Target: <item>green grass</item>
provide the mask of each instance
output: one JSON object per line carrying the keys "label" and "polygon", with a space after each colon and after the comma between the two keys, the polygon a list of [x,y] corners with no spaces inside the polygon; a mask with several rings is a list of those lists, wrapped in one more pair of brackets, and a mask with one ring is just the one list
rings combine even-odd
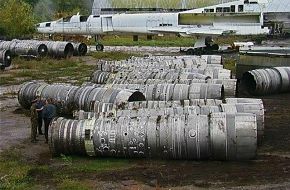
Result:
{"label": "green grass", "polygon": [[223,64],[225,69],[231,70],[232,74],[234,74],[235,76],[236,72],[236,60],[234,59],[224,59],[224,63]]}
{"label": "green grass", "polygon": [[72,59],[65,59],[57,60],[53,59],[45,58],[41,60],[33,60],[29,61],[18,58],[13,59],[13,64],[16,69],[13,69],[8,71],[4,71],[5,75],[1,76],[0,85],[5,85],[20,84],[27,81],[34,80],[43,80],[50,83],[55,82],[70,82],[74,84],[81,84],[86,81],[89,76],[90,76],[96,67],[93,65],[87,65],[80,59],[70,58]]}
{"label": "green grass", "polygon": [[58,185],[57,186],[58,188],[56,189],[63,190],[87,190],[91,189],[88,184],[84,183],[86,182],[81,182],[77,180],[65,179]]}
{"label": "green grass", "polygon": [[0,189],[28,189],[31,187],[30,182],[29,172],[31,168],[32,167],[24,163],[20,160],[21,157],[18,151],[9,151],[5,151],[1,153],[0,160]]}
{"label": "green grass", "polygon": [[133,56],[142,56],[139,54],[135,53],[119,52],[93,52],[95,53],[91,53],[92,57],[93,57],[97,59],[107,60],[111,61],[116,60],[123,60],[128,59]]}
{"label": "green grass", "polygon": [[10,149],[0,153],[0,189],[21,189],[40,189],[47,186],[57,187],[57,189],[73,189],[80,190],[91,189],[92,184],[88,184],[87,181],[88,176],[93,176],[96,174],[108,171],[118,171],[130,168],[134,166],[130,161],[123,159],[99,159],[84,157],[76,157],[64,156],[53,159],[47,163],[41,164],[29,160],[25,160],[19,149]]}

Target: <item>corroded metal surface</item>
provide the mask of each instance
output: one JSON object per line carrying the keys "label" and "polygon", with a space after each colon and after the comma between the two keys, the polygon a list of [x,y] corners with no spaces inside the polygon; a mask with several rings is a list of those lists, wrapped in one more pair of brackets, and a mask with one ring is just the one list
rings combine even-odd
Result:
{"label": "corroded metal surface", "polygon": [[[109,116],[90,120],[66,120],[62,118],[55,119],[50,126],[50,146],[51,152],[57,155],[62,153],[67,154],[86,154],[90,156],[104,156],[134,158],[141,158],[183,159],[194,160],[208,159],[221,160],[245,160],[255,158],[257,145],[256,140],[257,127],[256,124],[256,119],[254,114],[236,114],[214,113],[209,116],[203,115],[157,115],[134,117],[129,116],[131,115],[110,118]],[[77,125],[77,130],[71,135],[64,135],[64,131],[70,131]],[[73,142],[78,142],[77,147]]]}

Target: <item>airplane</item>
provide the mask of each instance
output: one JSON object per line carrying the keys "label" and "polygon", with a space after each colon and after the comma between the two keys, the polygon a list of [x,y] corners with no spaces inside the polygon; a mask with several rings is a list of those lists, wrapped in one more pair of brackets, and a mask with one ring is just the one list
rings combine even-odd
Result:
{"label": "airplane", "polygon": [[[193,48],[187,50],[189,54],[203,53],[207,51],[215,51],[219,49],[218,44],[212,44],[212,37],[231,35],[265,35],[269,34],[269,28],[263,26],[263,15],[261,11],[262,7],[267,3],[266,0],[241,0],[222,4],[217,5],[213,8],[209,7],[209,9],[203,8],[179,12],[161,13],[126,13],[116,14],[94,15],[85,16],[78,14],[72,16],[49,22],[45,22],[37,24],[37,32],[45,34],[58,34],[89,35],[93,36],[108,35],[114,34],[115,35],[152,35],[175,34],[181,36],[188,37],[197,36],[198,38]],[[98,51],[102,51],[104,47],[101,43],[97,43],[96,48]],[[254,5],[257,9],[252,9]]]}

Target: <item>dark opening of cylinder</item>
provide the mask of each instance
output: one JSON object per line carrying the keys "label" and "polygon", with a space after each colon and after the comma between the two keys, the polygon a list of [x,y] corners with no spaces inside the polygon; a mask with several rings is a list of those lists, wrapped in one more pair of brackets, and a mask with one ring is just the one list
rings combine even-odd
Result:
{"label": "dark opening of cylinder", "polygon": [[72,44],[71,43],[67,43],[65,47],[64,53],[64,57],[69,57],[73,56],[74,48]]}
{"label": "dark opening of cylinder", "polygon": [[225,98],[225,94],[224,85],[222,85],[221,90],[221,99],[224,99]]}
{"label": "dark opening of cylinder", "polygon": [[255,92],[256,88],[256,82],[254,76],[249,72],[247,72],[243,74],[242,81],[243,86],[247,89],[248,92],[253,93]]}
{"label": "dark opening of cylinder", "polygon": [[146,99],[143,93],[142,93],[138,91],[134,92],[129,98],[128,101],[130,102],[141,101],[145,101]]}
{"label": "dark opening of cylinder", "polygon": [[80,56],[85,56],[87,52],[87,45],[83,43],[81,43],[78,47],[78,52]]}
{"label": "dark opening of cylinder", "polygon": [[11,64],[12,59],[11,55],[10,50],[6,50],[4,57],[4,65],[5,67],[9,67]]}
{"label": "dark opening of cylinder", "polygon": [[45,44],[40,44],[42,45],[39,45],[38,49],[38,53],[40,57],[44,57],[47,56],[48,52],[48,48],[47,47]]}

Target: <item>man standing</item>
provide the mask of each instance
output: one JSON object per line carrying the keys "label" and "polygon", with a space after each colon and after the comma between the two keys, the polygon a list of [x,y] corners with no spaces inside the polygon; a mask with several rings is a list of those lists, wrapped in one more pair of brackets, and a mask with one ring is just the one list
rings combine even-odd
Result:
{"label": "man standing", "polygon": [[52,99],[47,99],[46,101],[46,105],[45,105],[43,110],[42,113],[43,111],[43,116],[45,128],[45,134],[46,142],[44,143],[48,143],[48,131],[49,125],[53,118],[56,117],[56,109],[55,105],[52,104]]}
{"label": "man standing", "polygon": [[37,96],[36,108],[38,115],[38,133],[39,135],[43,135],[42,130],[42,122],[43,124],[42,112],[44,105],[43,101],[41,100],[40,96]]}
{"label": "man standing", "polygon": [[38,119],[38,114],[36,108],[36,104],[37,100],[33,100],[32,103],[31,107],[30,108],[31,126],[31,142],[34,143],[37,141],[36,137],[37,133]]}

